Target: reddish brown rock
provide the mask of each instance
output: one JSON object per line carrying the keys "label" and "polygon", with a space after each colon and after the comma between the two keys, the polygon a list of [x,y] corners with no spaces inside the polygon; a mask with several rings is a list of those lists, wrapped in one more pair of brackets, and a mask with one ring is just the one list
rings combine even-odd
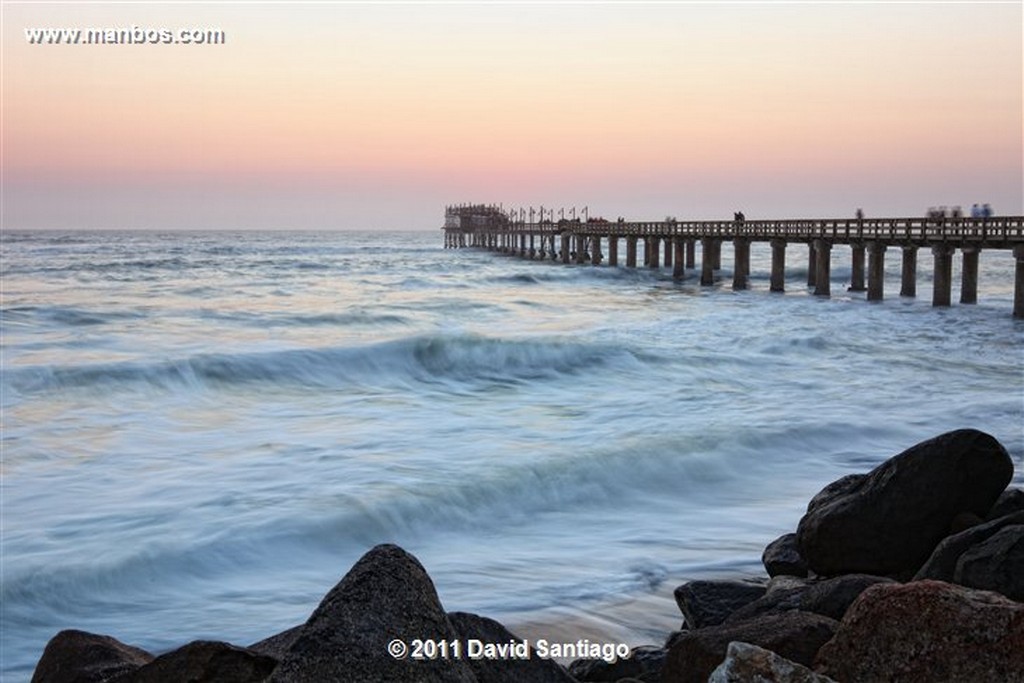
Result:
{"label": "reddish brown rock", "polygon": [[938,581],[926,580],[903,584],[880,584],[867,589],[848,610],[834,638],[821,649],[816,660],[816,670],[839,681],[887,681],[905,683],[932,683],[936,681],[979,681],[1024,682],[1024,606],[996,593],[971,589]]}

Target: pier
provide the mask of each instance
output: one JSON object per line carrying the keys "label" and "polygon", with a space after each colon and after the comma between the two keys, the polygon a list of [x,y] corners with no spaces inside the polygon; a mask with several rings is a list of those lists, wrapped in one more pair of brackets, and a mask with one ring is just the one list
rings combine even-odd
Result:
{"label": "pier", "polygon": [[[445,248],[480,248],[526,258],[568,263],[620,266],[620,242],[625,244],[624,268],[671,268],[674,278],[682,279],[688,270],[700,271],[700,285],[711,286],[721,265],[722,244],[730,242],[734,251],[732,289],[742,290],[750,287],[750,245],[754,242],[769,242],[772,255],[769,288],[771,292],[784,292],[787,249],[792,243],[807,245],[807,285],[816,296],[831,296],[830,272],[832,248],[838,246],[850,247],[852,291],[864,291],[867,301],[883,300],[886,252],[899,250],[902,265],[900,296],[916,297],[918,251],[930,251],[934,264],[932,302],[935,307],[952,305],[953,262],[958,251],[962,260],[959,304],[976,304],[981,251],[1011,250],[1015,259],[1013,316],[1024,320],[1024,216],[750,220],[682,221],[669,218],[661,221],[610,221],[600,218],[554,218],[554,210],[506,211],[498,205],[469,204],[447,206],[443,230]],[[699,243],[700,265],[696,263]]]}

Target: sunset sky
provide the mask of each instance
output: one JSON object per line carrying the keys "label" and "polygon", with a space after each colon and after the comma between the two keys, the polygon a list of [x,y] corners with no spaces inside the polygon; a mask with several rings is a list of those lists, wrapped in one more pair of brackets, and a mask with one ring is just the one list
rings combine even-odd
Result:
{"label": "sunset sky", "polygon": [[[740,209],[750,218],[848,216],[861,206],[868,215],[921,215],[928,206],[990,202],[998,214],[1022,214],[1022,2],[1001,3],[467,3],[3,4],[3,228],[438,229],[446,203],[476,201],[518,206],[589,206],[591,215],[643,219],[728,217]],[[220,28],[228,37],[225,45],[31,45],[27,28],[132,28]]]}

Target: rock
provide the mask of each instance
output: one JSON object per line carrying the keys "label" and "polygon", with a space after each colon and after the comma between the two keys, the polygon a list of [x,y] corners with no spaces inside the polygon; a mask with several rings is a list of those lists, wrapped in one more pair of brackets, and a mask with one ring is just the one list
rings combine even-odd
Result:
{"label": "rock", "polygon": [[955,583],[974,588],[995,591],[1018,602],[1024,602],[1024,525],[1011,525],[1003,528],[988,539],[974,546],[963,554],[958,561],[954,577]]}
{"label": "rock", "polygon": [[[531,648],[529,659],[467,659],[477,683],[518,683],[522,681],[529,681],[539,683],[574,683],[574,678],[568,674],[562,666],[553,660],[542,658]],[[454,612],[448,615],[450,620],[462,643],[462,658],[467,658],[467,640],[474,640],[489,644],[506,644],[513,641],[522,643],[523,640],[509,631],[497,621],[470,613]]]}
{"label": "rock", "polygon": [[786,575],[800,577],[806,577],[808,573],[807,565],[800,553],[797,543],[797,537],[795,532],[781,536],[767,546],[762,555],[762,562],[769,576],[774,577],[780,575]]}
{"label": "rock", "polygon": [[735,641],[751,643],[770,650],[786,658],[807,666],[811,665],[819,648],[832,637],[838,625],[836,621],[820,615],[797,611],[771,614],[734,624],[723,624],[681,634],[669,650],[662,676],[663,683],[704,683],[712,672],[723,660],[729,643]]}
{"label": "rock", "polygon": [[701,580],[686,583],[676,588],[673,594],[689,629],[697,629],[722,623],[735,610],[763,596],[766,591],[765,585],[744,581],[713,581]]}
{"label": "rock", "polygon": [[957,564],[964,552],[994,535],[1004,527],[1017,524],[1024,524],[1024,510],[971,528],[958,534],[946,537],[934,550],[929,558],[914,576],[914,580],[934,579],[953,583]]}
{"label": "rock", "polygon": [[842,618],[849,607],[861,593],[869,587],[878,583],[893,581],[889,578],[860,574],[853,574],[812,582],[796,587],[771,590],[762,598],[734,612],[724,623],[735,623],[766,614],[797,610],[819,614],[838,621]]}
{"label": "rock", "polygon": [[301,633],[302,625],[298,625],[287,630],[253,644],[247,648],[261,654],[267,655],[279,660],[283,657],[284,653],[288,650]]}
{"label": "rock", "polygon": [[871,587],[853,604],[842,621],[834,639],[823,647],[817,657],[816,670],[839,681],[897,681],[909,683],[943,681],[985,681],[1024,682],[1024,606],[998,594],[925,579],[906,584],[884,584]]}
{"label": "rock", "polygon": [[109,636],[98,635],[76,630],[65,630],[58,633],[48,642],[33,674],[32,683],[100,683],[133,671],[153,660],[153,655],[140,649],[127,645]]}
{"label": "rock", "polygon": [[421,660],[391,656],[388,648],[398,642],[410,649],[413,640],[453,641],[458,635],[441,606],[433,583],[422,566],[414,557],[395,545],[380,545],[367,552],[325,597],[301,629],[301,633],[287,650],[271,678],[272,683],[331,682],[387,682],[391,683],[442,682],[475,683],[475,677],[466,660],[425,659]]}
{"label": "rock", "polygon": [[858,481],[835,482],[813,499],[797,530],[799,550],[811,570],[822,575],[857,573],[895,576],[911,575],[923,565],[935,547],[947,533],[954,518],[964,512],[985,516],[1013,475],[1013,463],[1005,449],[994,437],[976,430],[966,429],[947,433],[916,445],[884,462]]}
{"label": "rock", "polygon": [[624,680],[635,680],[644,683],[659,683],[667,652],[665,648],[643,646],[632,649],[629,658],[608,662],[602,659],[584,659],[573,662],[569,668],[569,672],[575,680],[585,683],[597,682],[620,683]]}
{"label": "rock", "polygon": [[839,497],[855,491],[860,487],[867,478],[867,474],[849,474],[827,485],[809,501],[807,508],[807,512],[811,512],[830,503]]}
{"label": "rock", "polygon": [[1010,488],[1002,493],[987,515],[986,520],[990,521],[1011,514],[1018,512],[1024,512],[1024,489],[1015,488],[1015,489]]}
{"label": "rock", "polygon": [[708,683],[836,683],[832,679],[815,673],[808,668],[784,658],[773,652],[748,643],[733,642],[728,645],[725,660],[712,673],[708,679]]}
{"label": "rock", "polygon": [[222,642],[210,641],[196,641],[163,655],[125,675],[116,679],[117,683],[259,683],[267,678],[277,665],[277,659]]}

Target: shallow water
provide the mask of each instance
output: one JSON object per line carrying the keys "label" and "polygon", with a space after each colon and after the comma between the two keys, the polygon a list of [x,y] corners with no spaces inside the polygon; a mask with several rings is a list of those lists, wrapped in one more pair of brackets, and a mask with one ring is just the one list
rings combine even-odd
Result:
{"label": "shallow water", "polygon": [[64,627],[100,632],[156,652],[202,636],[247,644],[300,622],[363,552],[378,542],[396,542],[417,555],[433,577],[446,608],[482,612],[524,632],[656,642],[680,619],[670,590],[687,578],[758,574],[764,544],[794,527],[810,495],[843,473],[866,470],[896,452],[948,429],[971,426],[990,432],[1008,446],[1023,482],[1024,324],[1011,318],[1013,260],[1007,252],[983,252],[978,305],[935,309],[930,306],[930,258],[922,251],[917,300],[899,299],[899,254],[887,258],[885,302],[868,304],[862,294],[847,294],[849,254],[833,250],[832,299],[808,296],[799,245],[791,249],[786,295],[768,293],[770,254],[762,244],[753,248],[751,292],[732,292],[729,253],[716,288],[701,288],[694,275],[677,284],[668,272],[530,262],[473,250],[443,250],[441,233],[6,233],[2,241],[2,678],[27,681],[47,639]]}

